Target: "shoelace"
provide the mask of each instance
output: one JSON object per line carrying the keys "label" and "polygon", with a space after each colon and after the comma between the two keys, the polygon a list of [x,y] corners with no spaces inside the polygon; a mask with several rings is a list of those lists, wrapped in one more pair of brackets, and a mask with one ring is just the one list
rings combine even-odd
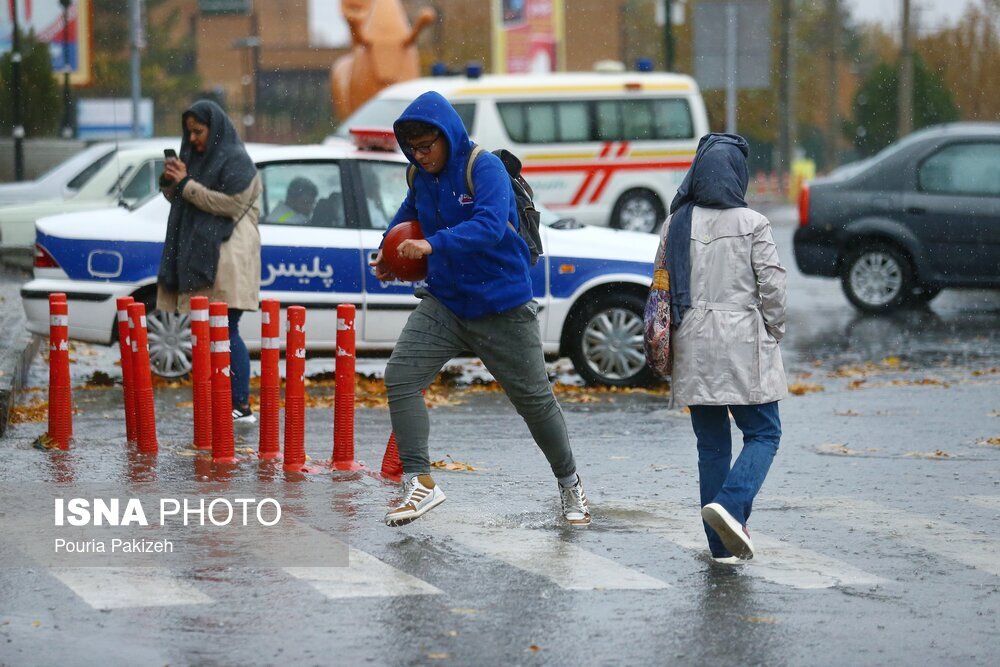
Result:
{"label": "shoelace", "polygon": [[577,483],[574,487],[562,488],[562,498],[564,510],[569,509],[575,510],[585,514],[588,513],[587,501],[581,484]]}

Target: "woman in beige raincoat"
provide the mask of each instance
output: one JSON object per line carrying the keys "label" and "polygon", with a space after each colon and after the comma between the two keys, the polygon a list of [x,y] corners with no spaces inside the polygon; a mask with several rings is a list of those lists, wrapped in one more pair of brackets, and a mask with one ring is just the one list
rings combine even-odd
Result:
{"label": "woman in beige raincoat", "polygon": [[254,311],[258,309],[261,268],[259,228],[261,180],[232,123],[220,106],[208,100],[199,100],[182,114],[183,135],[180,156],[166,161],[160,187],[171,206],[158,276],[157,309],[169,311],[190,311],[190,297],[200,295],[227,303],[231,356],[233,419],[237,422],[255,422],[249,403],[249,353],[239,333],[239,321],[243,311]]}
{"label": "woman in beige raincoat", "polygon": [[[782,436],[777,401],[787,395],[787,384],[778,345],[785,328],[785,271],[778,258],[768,219],[746,207],[745,195],[748,184],[747,143],[738,135],[710,134],[702,139],[694,161],[671,206],[671,216],[663,230],[660,253],[665,253],[670,282],[673,334],[672,393],[679,404],[689,406],[698,449],[702,513],[711,554],[720,563],[753,558],[753,546],[746,526],[754,499],[764,481]],[[744,446],[733,467],[730,414],[743,434]]]}

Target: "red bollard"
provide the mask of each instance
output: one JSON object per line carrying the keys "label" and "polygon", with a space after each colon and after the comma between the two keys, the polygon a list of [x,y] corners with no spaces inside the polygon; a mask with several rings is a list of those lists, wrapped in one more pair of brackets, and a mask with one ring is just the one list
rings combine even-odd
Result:
{"label": "red bollard", "polygon": [[333,467],[338,470],[358,470],[363,468],[354,461],[355,389],[356,350],[355,323],[356,307],[351,304],[340,304],[337,309],[336,358],[334,412],[334,443],[332,461]]}
{"label": "red bollard", "polygon": [[404,471],[399,456],[395,433],[391,432],[383,459],[381,469],[381,473],[383,477],[395,480],[397,481],[401,479]]}
{"label": "red bollard", "polygon": [[126,434],[127,442],[132,443],[137,442],[137,433],[133,375],[132,368],[132,350],[127,307],[134,302],[133,297],[120,297],[116,300],[117,312],[117,327],[119,338],[119,345],[122,374],[123,397],[126,426]]}
{"label": "red bollard", "polygon": [[211,371],[212,456],[215,463],[232,463],[236,461],[235,454],[232,407],[230,356],[228,318],[228,305],[223,302],[212,302],[209,306],[209,315],[211,350]]}
{"label": "red bollard", "polygon": [[304,376],[305,372],[305,321],[306,309],[300,306],[292,306],[287,309],[286,363],[285,419],[284,428],[284,471],[304,471],[306,461],[304,444],[305,398]]}
{"label": "red bollard", "polygon": [[280,356],[280,301],[268,299],[261,303],[261,350],[260,354],[261,366],[260,395],[259,459],[264,460],[281,459],[279,440],[280,382],[279,366]]}
{"label": "red bollard", "polygon": [[193,296],[190,301],[190,315],[193,344],[192,353],[192,383],[194,434],[194,447],[199,450],[212,450],[212,371],[209,317],[209,301],[207,296]]}
{"label": "red bollard", "polygon": [[148,348],[148,338],[146,324],[145,305],[141,303],[131,303],[127,308],[131,332],[132,358],[132,368],[138,444],[139,451],[150,454],[157,454],[158,446],[156,432],[155,409]]}
{"label": "red bollard", "polygon": [[50,323],[49,352],[48,435],[59,449],[68,450],[73,433],[72,424],[72,400],[69,364],[68,331],[68,306],[65,293],[54,293],[49,295]]}

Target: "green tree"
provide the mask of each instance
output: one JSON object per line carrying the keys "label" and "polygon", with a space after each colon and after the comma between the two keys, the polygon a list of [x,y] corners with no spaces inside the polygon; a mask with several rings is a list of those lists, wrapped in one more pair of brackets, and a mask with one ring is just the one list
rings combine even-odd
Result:
{"label": "green tree", "polygon": [[[46,136],[56,132],[63,111],[59,85],[53,73],[51,60],[47,45],[37,40],[33,32],[21,37],[21,82],[22,122],[27,136]],[[13,125],[13,68],[12,55],[9,51],[0,58],[0,133],[10,136]]]}
{"label": "green tree", "polygon": [[[862,84],[854,98],[854,119],[845,124],[860,154],[864,156],[872,155],[899,138],[897,119],[898,97],[898,69],[896,65],[883,62],[879,64]],[[914,57],[913,130],[939,123],[951,122],[959,119],[959,113],[948,90],[939,76],[928,69],[919,57]]]}

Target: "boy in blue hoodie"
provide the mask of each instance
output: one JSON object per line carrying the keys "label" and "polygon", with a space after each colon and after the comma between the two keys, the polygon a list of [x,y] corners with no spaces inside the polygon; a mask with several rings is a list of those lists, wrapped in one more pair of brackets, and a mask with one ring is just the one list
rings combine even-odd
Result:
{"label": "boy in blue hoodie", "polygon": [[[404,470],[403,501],[384,516],[387,526],[407,525],[444,501],[446,495],[430,476],[429,418],[422,394],[447,361],[467,350],[479,357],[507,394],[549,462],[559,488],[564,519],[573,526],[589,525],[591,518],[569,442],[564,417],[547,378],[530,276],[530,250],[517,231],[518,216],[509,177],[500,159],[484,150],[473,165],[474,199],[466,184],[465,170],[473,145],[457,112],[439,93],[427,92],[412,102],[393,125],[397,141],[416,170],[413,184],[388,229],[403,221],[418,220],[425,239],[402,241],[398,253],[411,259],[427,258],[426,290],[418,291],[422,301],[408,319],[389,360],[385,375],[391,420]],[[394,279],[380,251],[372,265],[379,280]]]}

